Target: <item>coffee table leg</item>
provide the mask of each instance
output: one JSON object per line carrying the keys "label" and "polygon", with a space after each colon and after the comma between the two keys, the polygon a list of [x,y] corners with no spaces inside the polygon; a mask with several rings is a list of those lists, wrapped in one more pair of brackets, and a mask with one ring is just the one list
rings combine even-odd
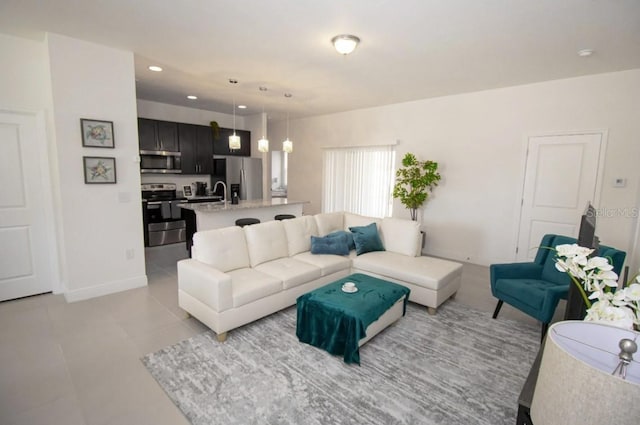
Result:
{"label": "coffee table leg", "polygon": [[217,333],[216,337],[219,342],[223,342],[226,341],[227,337],[227,332],[222,333],[218,334]]}
{"label": "coffee table leg", "polygon": [[437,309],[433,307],[427,307],[428,314],[433,315],[435,315]]}

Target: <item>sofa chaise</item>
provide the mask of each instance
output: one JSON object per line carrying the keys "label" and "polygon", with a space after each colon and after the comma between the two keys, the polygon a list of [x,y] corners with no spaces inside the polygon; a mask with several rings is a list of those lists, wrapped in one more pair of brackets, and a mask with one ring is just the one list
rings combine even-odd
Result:
{"label": "sofa chaise", "polygon": [[[421,255],[422,235],[417,222],[393,218],[380,219],[343,212],[335,212],[300,217],[282,221],[270,221],[241,228],[236,226],[197,232],[193,236],[192,258],[178,261],[178,284],[179,306],[216,332],[218,340],[224,341],[228,331],[293,305],[299,296],[355,272],[367,274],[404,285],[411,290],[409,300],[427,307],[430,314],[435,314],[438,306],[455,295],[460,286],[462,267],[459,263]],[[353,249],[346,255],[312,253],[312,239],[367,226],[371,227],[373,222],[384,249],[359,254]]]}

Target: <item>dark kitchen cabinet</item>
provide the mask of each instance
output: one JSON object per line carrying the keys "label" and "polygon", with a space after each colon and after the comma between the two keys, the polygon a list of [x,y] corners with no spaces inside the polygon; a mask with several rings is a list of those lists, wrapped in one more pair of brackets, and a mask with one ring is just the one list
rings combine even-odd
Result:
{"label": "dark kitchen cabinet", "polygon": [[138,118],[138,129],[140,150],[157,151],[164,151],[179,152],[178,131],[178,124],[174,122],[162,121],[143,118]]}
{"label": "dark kitchen cabinet", "polygon": [[213,174],[213,136],[211,128],[207,126],[180,123],[178,126],[178,134],[181,156],[181,168],[183,174]]}
{"label": "dark kitchen cabinet", "polygon": [[230,150],[228,142],[230,137],[233,133],[233,129],[225,128],[219,128],[219,132],[218,137],[214,139],[213,147],[214,151],[213,153],[217,155],[246,156],[251,156],[251,132],[246,130],[236,130],[236,135],[240,136],[241,148],[237,150]]}

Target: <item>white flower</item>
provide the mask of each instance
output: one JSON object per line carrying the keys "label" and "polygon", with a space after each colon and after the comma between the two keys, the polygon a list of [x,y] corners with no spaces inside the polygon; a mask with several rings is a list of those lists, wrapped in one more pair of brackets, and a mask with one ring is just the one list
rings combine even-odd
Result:
{"label": "white flower", "polygon": [[555,247],[558,256],[565,257],[577,257],[575,256],[584,257],[588,257],[593,251],[593,249],[582,247],[576,244],[562,244]]}
{"label": "white flower", "polygon": [[632,284],[625,288],[624,289],[624,293],[625,297],[632,301],[640,301],[640,283],[632,283]]}
{"label": "white flower", "polygon": [[596,280],[601,281],[607,286],[614,288],[618,287],[618,276],[615,272],[611,271],[603,271],[601,270],[596,272],[591,275],[592,279]]}
{"label": "white flower", "polygon": [[587,260],[587,265],[583,268],[586,270],[599,269],[604,271],[608,271],[613,270],[613,266],[609,262],[607,258],[599,257],[592,257]]}
{"label": "white flower", "polygon": [[635,321],[634,312],[630,309],[626,307],[617,307],[612,305],[606,300],[605,300],[595,302],[589,310],[587,310],[587,315],[584,320],[589,321],[603,322],[615,326],[627,329],[632,329]]}
{"label": "white flower", "polygon": [[618,289],[618,281],[619,277],[613,270],[613,266],[606,257],[587,257],[595,250],[572,244],[556,245],[556,262],[555,266],[557,270],[568,273],[574,283],[583,287],[585,292],[584,297],[588,308],[585,320],[605,322],[612,325],[633,329],[634,324],[640,328],[640,273],[634,277],[627,287]]}

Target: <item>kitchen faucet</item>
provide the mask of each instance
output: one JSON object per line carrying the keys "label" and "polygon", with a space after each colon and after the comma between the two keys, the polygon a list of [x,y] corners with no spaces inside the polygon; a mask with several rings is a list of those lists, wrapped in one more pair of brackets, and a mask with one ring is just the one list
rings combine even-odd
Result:
{"label": "kitchen faucet", "polygon": [[213,191],[215,194],[218,184],[222,184],[223,188],[223,199],[225,206],[227,202],[227,187],[225,183],[222,181],[220,180],[216,182],[213,188]]}

